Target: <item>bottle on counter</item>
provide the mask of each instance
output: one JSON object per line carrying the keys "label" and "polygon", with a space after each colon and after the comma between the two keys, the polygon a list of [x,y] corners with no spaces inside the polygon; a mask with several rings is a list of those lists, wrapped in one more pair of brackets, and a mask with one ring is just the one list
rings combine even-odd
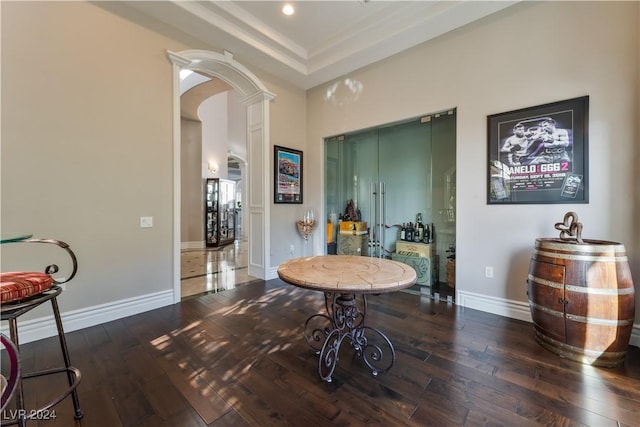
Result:
{"label": "bottle on counter", "polygon": [[408,241],[413,241],[414,235],[414,230],[413,225],[410,221],[405,232],[405,240]]}
{"label": "bottle on counter", "polygon": [[422,218],[421,213],[418,213],[416,219],[417,238],[413,239],[418,242],[419,242],[423,240],[424,236],[424,225],[422,222]]}
{"label": "bottle on counter", "polygon": [[423,241],[425,243],[430,243],[431,231],[429,225],[430,224],[427,224],[425,229]]}
{"label": "bottle on counter", "polygon": [[406,238],[406,226],[404,222],[402,225],[402,227],[400,233],[400,240],[403,240],[403,242]]}

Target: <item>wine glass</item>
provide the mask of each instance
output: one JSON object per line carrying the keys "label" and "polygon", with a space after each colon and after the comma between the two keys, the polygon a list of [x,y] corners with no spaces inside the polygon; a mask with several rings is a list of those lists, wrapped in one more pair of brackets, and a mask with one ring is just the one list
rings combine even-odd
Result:
{"label": "wine glass", "polygon": [[313,209],[308,209],[304,214],[302,219],[296,221],[298,231],[305,241],[305,248],[309,238],[315,229],[317,225],[314,215]]}
{"label": "wine glass", "polygon": [[306,223],[315,223],[314,213],[312,209],[308,209],[305,213],[303,219]]}

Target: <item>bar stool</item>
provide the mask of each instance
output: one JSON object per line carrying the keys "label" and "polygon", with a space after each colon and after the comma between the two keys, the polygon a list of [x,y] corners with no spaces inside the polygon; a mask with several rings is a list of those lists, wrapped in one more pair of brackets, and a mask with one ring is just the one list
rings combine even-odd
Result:
{"label": "bar stool", "polygon": [[6,376],[4,374],[0,375],[2,395],[1,396],[1,403],[0,410],[3,410],[15,391],[17,387],[20,370],[20,363],[17,349],[11,340],[4,334],[0,334],[0,342],[8,360],[8,364]]}
{"label": "bar stool", "polygon": [[[28,240],[12,241],[5,243],[39,243],[54,244],[65,250],[71,258],[73,265],[73,270],[69,278],[58,280],[52,276],[59,271],[58,266],[54,264],[47,266],[44,273],[23,271],[0,273],[0,312],[2,321],[8,321],[9,325],[10,338],[18,353],[18,360],[20,351],[17,318],[49,300],[51,303],[58,333],[59,341],[64,362],[64,366],[26,373],[18,373],[15,393],[16,411],[8,411],[15,416],[1,422],[1,426],[12,425],[26,426],[27,420],[45,416],[51,413],[50,409],[69,396],[72,398],[76,420],[82,418],[83,414],[80,407],[76,389],[81,379],[81,372],[71,364],[57,300],[62,291],[61,284],[68,282],[74,277],[77,271],[77,258],[67,243],[58,240],[48,239],[26,239]],[[56,374],[66,372],[68,381],[68,387],[46,404],[36,409],[25,408],[23,380],[48,375]]]}

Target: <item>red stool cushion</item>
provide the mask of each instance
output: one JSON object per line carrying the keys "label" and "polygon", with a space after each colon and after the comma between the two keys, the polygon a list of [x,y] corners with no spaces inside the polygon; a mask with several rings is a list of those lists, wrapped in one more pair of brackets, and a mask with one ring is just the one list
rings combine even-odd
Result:
{"label": "red stool cushion", "polygon": [[49,274],[37,272],[8,272],[6,273],[0,273],[0,303],[7,303],[21,300],[28,297],[39,294],[51,288],[53,280]]}

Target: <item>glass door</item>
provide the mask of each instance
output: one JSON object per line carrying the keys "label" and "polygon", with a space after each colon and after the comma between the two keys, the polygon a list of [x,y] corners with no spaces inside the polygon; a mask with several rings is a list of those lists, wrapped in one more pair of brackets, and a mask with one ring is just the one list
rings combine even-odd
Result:
{"label": "glass door", "polygon": [[456,215],[456,120],[455,111],[450,113],[435,115],[433,119],[432,137],[433,141],[432,152],[432,175],[433,179],[431,193],[433,211],[431,220],[434,226],[436,235],[435,239],[436,249],[438,256],[438,265],[436,271],[439,282],[447,283],[453,287],[453,278],[447,279],[447,264],[455,263]]}
{"label": "glass door", "polygon": [[360,220],[368,222],[368,226],[372,227],[370,221],[371,185],[378,182],[378,130],[369,130],[352,134],[325,139],[325,166],[326,210],[332,223],[333,235],[327,237],[328,243],[337,242],[339,233],[338,218],[346,212],[347,202],[352,199],[360,215]]}
{"label": "glass door", "polygon": [[[369,255],[388,257],[393,253],[403,224],[415,223],[418,213],[425,225],[435,228],[438,264],[446,265],[446,251],[455,241],[455,110],[429,115],[403,122],[325,139],[326,211],[335,222],[332,236],[328,236],[328,241],[336,241],[338,231],[337,218],[340,213],[344,213],[347,201],[352,199],[360,213],[362,221],[367,221],[369,229]],[[436,267],[436,274],[445,269]]]}
{"label": "glass door", "polygon": [[[430,123],[416,119],[408,122],[328,139],[325,146],[326,162],[327,213],[343,213],[348,200],[353,200],[361,215],[361,220],[368,222],[370,243],[368,255],[388,257],[395,249],[395,243],[403,223],[414,222],[418,213],[428,218],[430,186],[430,154],[431,150]],[[381,254],[380,249],[381,243],[383,249]]]}
{"label": "glass door", "polygon": [[431,122],[418,119],[409,122],[379,129],[379,174],[378,178],[384,190],[382,207],[384,236],[381,240],[383,244],[383,256],[388,258],[395,250],[396,242],[399,237],[403,223],[416,223],[416,219],[419,213],[423,223],[427,223],[431,217],[431,136]]}

